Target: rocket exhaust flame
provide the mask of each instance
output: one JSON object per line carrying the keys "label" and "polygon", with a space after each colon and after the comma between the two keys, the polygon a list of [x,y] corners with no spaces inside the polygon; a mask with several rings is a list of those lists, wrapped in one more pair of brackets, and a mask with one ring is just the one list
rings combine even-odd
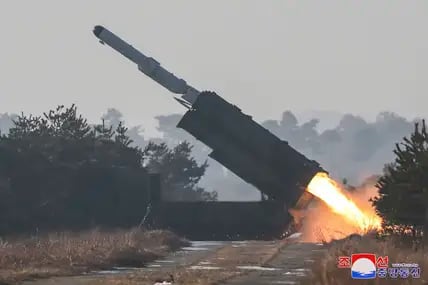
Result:
{"label": "rocket exhaust flame", "polygon": [[[275,162],[275,168],[289,168],[291,162],[299,161],[295,169],[296,173],[312,175],[319,171],[324,171],[316,161],[310,160],[271,133],[267,131],[239,109],[213,92],[200,92],[163,67],[154,59],[145,55],[109,30],[101,26],[96,26],[93,30],[94,35],[104,44],[112,48],[136,64],[139,70],[172,93],[182,95],[176,100],[190,110],[184,116],[176,126],[185,130],[204,143],[213,150],[209,156],[229,168],[247,182],[251,181],[262,193],[270,195],[276,199],[287,200],[289,195],[279,183],[283,178],[272,174],[270,170],[272,166],[269,159],[264,160],[263,165],[255,163],[258,157],[270,157],[280,153],[280,157]],[[346,223],[353,228],[346,231],[346,233],[364,232],[371,229],[381,229],[381,220],[370,206],[365,209],[364,204],[348,198],[355,195],[346,195],[337,184],[324,173],[318,173],[312,179],[306,190],[325,202],[324,209],[313,212],[315,219],[308,219],[304,222],[320,220],[324,229],[335,220],[330,217],[326,219],[323,214],[336,214],[337,222],[333,228],[343,230]],[[304,181],[294,181],[294,178],[289,181],[290,185],[300,185],[307,182],[306,175]],[[241,150],[242,146],[242,141],[246,141],[249,152]],[[309,211],[304,214],[294,216],[303,221]],[[267,179],[254,179],[254,176],[261,177],[267,176]],[[271,150],[265,146],[276,146]],[[230,136],[231,132],[237,136]],[[369,204],[366,199],[365,204]]]}
{"label": "rocket exhaust flame", "polygon": [[382,219],[376,215],[375,211],[372,209],[365,210],[359,207],[354,201],[347,197],[339,185],[325,173],[318,173],[313,178],[307,187],[307,191],[325,202],[327,206],[331,209],[331,211],[341,216],[348,222],[360,230],[360,233],[364,233],[370,230],[377,230],[381,229]]}

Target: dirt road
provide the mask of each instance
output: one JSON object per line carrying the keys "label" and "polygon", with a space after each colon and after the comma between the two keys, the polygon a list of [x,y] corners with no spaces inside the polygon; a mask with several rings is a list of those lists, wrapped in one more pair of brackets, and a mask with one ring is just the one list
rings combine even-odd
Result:
{"label": "dirt road", "polygon": [[176,284],[196,285],[209,284],[222,284],[226,285],[245,284],[298,284],[299,279],[303,277],[315,256],[323,252],[321,245],[298,243],[294,241],[255,241],[233,242],[193,242],[191,246],[175,253],[162,260],[156,261],[141,269],[126,269],[120,268],[110,271],[96,272],[83,276],[54,278],[23,283],[27,285],[47,285],[52,284],[67,285],[134,284],[153,284],[155,279],[166,278],[171,273],[175,278]]}
{"label": "dirt road", "polygon": [[269,284],[299,284],[299,280],[307,274],[312,263],[316,257],[324,252],[324,250],[320,245],[307,243],[292,243],[283,247],[277,255],[270,261],[265,264],[263,268],[259,268],[243,276],[219,284],[236,285],[250,284],[254,285]]}

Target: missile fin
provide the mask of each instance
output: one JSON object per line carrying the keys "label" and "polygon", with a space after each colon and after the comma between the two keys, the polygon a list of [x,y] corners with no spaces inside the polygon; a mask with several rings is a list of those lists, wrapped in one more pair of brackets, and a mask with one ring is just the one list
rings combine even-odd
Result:
{"label": "missile fin", "polygon": [[174,98],[175,100],[188,109],[190,109],[192,105],[188,102],[182,99],[175,97]]}

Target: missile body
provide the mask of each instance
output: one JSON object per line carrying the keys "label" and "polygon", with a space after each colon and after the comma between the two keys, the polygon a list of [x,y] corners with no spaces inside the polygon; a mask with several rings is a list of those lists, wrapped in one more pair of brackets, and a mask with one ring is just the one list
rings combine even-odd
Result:
{"label": "missile body", "polygon": [[183,99],[191,104],[195,102],[200,92],[187,84],[185,80],[179,78],[172,73],[163,68],[155,59],[146,56],[110,31],[102,26],[95,26],[93,32],[100,42],[108,45],[136,64],[137,64],[139,70],[170,91],[176,94],[181,94]]}
{"label": "missile body", "polygon": [[138,65],[139,70],[172,92],[178,94],[182,94],[181,98],[175,98],[179,103],[189,109],[176,126],[186,131],[202,142],[213,151],[208,155],[223,165],[247,182],[255,186],[263,193],[273,199],[283,201],[285,206],[289,208],[305,208],[313,197],[305,188],[317,172],[326,172],[317,162],[309,159],[260,125],[236,106],[228,102],[214,92],[199,92],[184,81],[166,70],[154,59],[146,56],[106,29],[100,26],[96,26],[93,31],[100,41],[105,43]]}

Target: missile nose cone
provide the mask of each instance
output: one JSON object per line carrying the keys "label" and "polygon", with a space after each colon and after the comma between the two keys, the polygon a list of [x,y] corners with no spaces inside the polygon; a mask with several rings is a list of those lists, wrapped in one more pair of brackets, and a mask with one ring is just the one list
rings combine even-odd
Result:
{"label": "missile nose cone", "polygon": [[104,29],[105,28],[99,25],[98,25],[94,27],[93,32],[96,37],[99,37],[100,34]]}

